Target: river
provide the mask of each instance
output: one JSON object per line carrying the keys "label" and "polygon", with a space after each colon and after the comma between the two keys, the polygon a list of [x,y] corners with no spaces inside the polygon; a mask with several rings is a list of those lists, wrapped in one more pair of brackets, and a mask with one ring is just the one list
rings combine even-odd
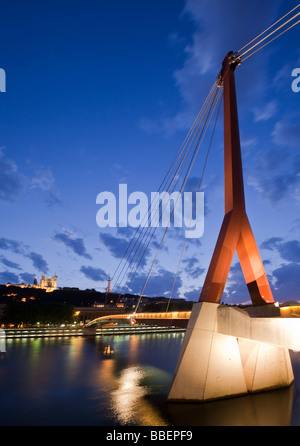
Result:
{"label": "river", "polygon": [[[300,425],[300,353],[291,352],[291,356],[295,375],[295,383],[290,388],[216,402],[201,404],[189,404],[167,403],[167,398],[184,333],[127,335],[114,336],[78,337],[6,339],[6,354],[1,355],[0,366],[0,426],[202,426],[216,425],[221,426],[237,425],[249,426],[264,425],[285,426]],[[108,345],[114,350],[111,356],[106,356],[102,353]]]}

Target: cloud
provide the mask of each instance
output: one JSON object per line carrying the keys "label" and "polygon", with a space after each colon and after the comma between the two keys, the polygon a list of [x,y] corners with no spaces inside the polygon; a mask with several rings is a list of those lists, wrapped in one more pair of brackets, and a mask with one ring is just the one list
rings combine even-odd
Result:
{"label": "cloud", "polygon": [[235,304],[242,303],[247,303],[251,302],[251,298],[248,290],[242,270],[239,262],[238,262],[231,266],[228,278],[223,295],[222,301]]}
{"label": "cloud", "polygon": [[48,271],[48,265],[44,258],[39,254],[34,252],[30,252],[30,253],[26,255],[32,262],[34,267],[35,268],[40,271],[44,273],[47,273]]}
{"label": "cloud", "polygon": [[59,194],[55,187],[55,179],[50,169],[40,166],[36,168],[32,168],[30,172],[25,174],[21,174],[16,163],[12,159],[8,159],[4,153],[5,149],[2,145],[0,148],[0,200],[11,202],[15,202],[16,199],[21,192],[26,190],[32,190],[36,189],[46,193],[45,202],[48,207],[52,207],[55,205],[61,205],[64,203],[59,199]]}
{"label": "cloud", "polygon": [[[202,104],[221,68],[222,61],[229,50],[238,51],[254,35],[259,34],[272,19],[276,17],[280,2],[272,0],[245,2],[237,0],[226,1],[214,0],[186,0],[184,10],[181,18],[193,21],[194,31],[189,42],[185,47],[182,54],[184,61],[181,67],[176,70],[173,75],[182,103],[181,109],[173,116],[156,121],[143,119],[143,127],[151,132],[160,130],[170,133],[188,128],[199,110],[199,104]],[[267,64],[265,55],[264,60],[260,60],[260,71],[261,75],[258,80],[257,69],[250,64],[241,80],[243,84],[241,102],[245,97],[252,98],[254,88],[258,89],[264,81],[264,74]],[[256,20],[245,20],[245,17],[252,17]],[[180,34],[176,33],[176,40],[180,39]],[[252,87],[248,88],[250,79]],[[228,23],[234,23],[234,26],[229,26]],[[259,8],[260,14],[256,14]]]}
{"label": "cloud", "polygon": [[0,149],[0,200],[11,202],[14,202],[19,194],[23,187],[23,178],[18,171],[17,166],[14,161],[10,159],[6,159],[4,156],[4,149],[2,146]]}
{"label": "cloud", "polygon": [[[143,294],[144,296],[155,297],[169,297],[171,291],[174,283],[175,274],[163,268],[159,268],[158,272],[151,274]],[[144,287],[147,278],[147,274],[140,273],[136,273],[132,279],[131,283],[127,290],[129,292],[140,294]],[[172,297],[179,297],[178,293],[179,289],[182,285],[182,281],[180,275],[178,275],[176,281]],[[129,278],[128,285],[130,281],[130,276]]]}
{"label": "cloud", "polygon": [[100,233],[99,237],[101,242],[103,243],[105,247],[107,247],[112,255],[117,258],[122,258],[125,253],[128,246],[129,242],[127,239],[120,237],[116,237],[112,235],[105,233]]}
{"label": "cloud", "polygon": [[[293,155],[288,146],[279,150],[273,149],[268,150],[263,153],[258,153],[258,158],[251,169],[251,173],[247,179],[248,184],[253,187],[265,198],[273,204],[277,203],[288,195],[297,197],[297,193],[300,183],[300,159],[299,155]],[[261,174],[262,170],[265,174]]]}
{"label": "cloud", "polygon": [[205,268],[204,268],[200,266],[196,266],[199,262],[199,260],[194,256],[195,257],[190,257],[187,259],[183,259],[182,262],[186,266],[184,271],[190,276],[194,279],[197,279],[206,271]]}
{"label": "cloud", "polygon": [[[31,260],[35,269],[45,273],[48,271],[48,265],[45,259],[39,254],[35,252],[30,252],[29,248],[19,241],[5,238],[1,237],[0,240],[0,249],[10,251],[16,254],[19,254]],[[6,259],[2,257],[1,261],[7,266],[12,268],[21,269],[19,265]]]}
{"label": "cloud", "polygon": [[205,274],[206,269],[202,267],[198,266],[198,267],[192,269],[186,272],[194,279],[198,279],[204,272]]}
{"label": "cloud", "polygon": [[277,111],[278,108],[276,100],[272,100],[264,105],[264,106],[259,107],[255,107],[253,111],[254,115],[254,121],[257,122],[262,121],[266,121],[273,117]]}
{"label": "cloud", "polygon": [[76,254],[80,256],[91,260],[92,259],[91,255],[87,253],[84,242],[83,238],[79,237],[77,237],[72,233],[70,231],[64,230],[63,231],[54,235],[53,240],[63,244],[69,248]]}
{"label": "cloud", "polygon": [[280,244],[279,245],[278,247],[280,255],[283,259],[287,261],[296,263],[300,263],[300,242],[297,240],[293,240],[285,242],[284,242]]}
{"label": "cloud", "polygon": [[261,244],[261,248],[264,249],[273,250],[277,248],[280,243],[281,243],[283,239],[279,237],[272,237],[266,240]]}
{"label": "cloud", "polygon": [[272,271],[271,277],[273,284],[272,288],[274,299],[283,302],[286,300],[300,300],[300,242],[297,240],[284,241],[281,237],[273,237],[262,242],[261,248],[273,251],[276,250],[279,254],[281,258],[289,263],[283,265]]}
{"label": "cloud", "polygon": [[13,268],[19,270],[21,269],[19,265],[16,263],[9,260],[4,257],[2,257],[1,260],[2,263],[9,268]]}
{"label": "cloud", "polygon": [[99,268],[95,268],[90,266],[88,267],[82,266],[80,269],[80,270],[87,278],[92,280],[98,282],[98,281],[107,280],[108,276],[103,269]]}
{"label": "cloud", "polygon": [[33,284],[35,278],[35,274],[30,274],[32,273],[23,272],[25,273],[22,273],[18,276],[21,278],[22,282],[26,283],[26,284],[28,283]]}
{"label": "cloud", "polygon": [[[272,203],[275,204],[287,196],[291,191],[293,187],[297,185],[298,180],[294,177],[288,174],[279,174],[272,177],[270,177],[259,175],[253,175],[248,178],[248,184],[252,186],[266,199]],[[296,194],[296,189],[294,191]]]}
{"label": "cloud", "polygon": [[[16,254],[20,254],[26,258],[28,258],[32,261],[34,268],[46,274],[48,270],[48,265],[45,259],[39,254],[35,252],[30,252],[28,246],[23,245],[23,243],[16,240],[9,239],[1,237],[0,240],[0,249],[10,251]],[[20,271],[20,266],[16,263],[10,261],[2,256],[1,260],[3,264],[11,268],[19,269]]]}
{"label": "cloud", "polygon": [[55,178],[50,168],[46,168],[42,166],[38,166],[40,167],[33,168],[34,173],[29,185],[29,189],[36,189],[41,191],[45,193],[45,202],[47,207],[51,208],[56,205],[62,206],[64,204],[59,197],[59,193],[55,186]]}
{"label": "cloud", "polygon": [[275,250],[279,253],[282,259],[294,263],[300,263],[300,242],[297,240],[283,241],[283,239],[278,237],[273,237],[266,240],[261,244],[261,249]]}
{"label": "cloud", "polygon": [[194,256],[195,257],[191,257],[187,259],[182,260],[182,263],[187,265],[187,269],[189,270],[193,269],[195,265],[199,262],[197,258]]}
{"label": "cloud", "polygon": [[[144,267],[146,263],[151,251],[147,245],[149,240],[145,234],[145,232],[139,232],[135,234],[134,240],[130,245],[131,238],[126,236],[127,233],[128,232],[122,232],[125,236],[121,237],[117,237],[110,234],[104,233],[99,233],[100,240],[115,258],[121,259],[123,258],[133,265],[137,265],[138,263],[140,267]],[[143,231],[142,227],[139,231]],[[132,234],[131,230],[128,234]]]}
{"label": "cloud", "polygon": [[34,274],[26,273],[22,273],[18,275],[14,273],[7,271],[3,271],[5,272],[0,272],[0,283],[4,284],[8,283],[15,284],[25,283],[26,284],[28,283],[33,284],[33,283],[35,276]]}
{"label": "cloud", "polygon": [[19,276],[16,274],[11,272],[5,271],[4,272],[0,272],[0,283],[4,284],[9,283],[14,284],[18,284],[19,282]]}
{"label": "cloud", "polygon": [[15,240],[5,238],[1,237],[0,240],[0,249],[7,250],[9,250],[17,254],[24,254],[24,247],[22,243]]}
{"label": "cloud", "polygon": [[267,172],[274,172],[277,168],[277,170],[281,168],[286,163],[290,160],[291,156],[291,155],[288,150],[277,149],[273,146],[272,149],[266,150],[265,155],[261,161],[262,163],[263,161],[264,169]]}
{"label": "cloud", "polygon": [[300,300],[300,266],[299,262],[297,263],[291,263],[281,266],[272,272],[272,274],[276,281],[274,292],[274,298],[280,302],[283,302],[287,300]]}
{"label": "cloud", "polygon": [[193,301],[198,302],[202,289],[202,287],[198,288],[200,289],[196,289],[189,291],[185,291],[184,294],[184,298],[188,300],[189,301]]}
{"label": "cloud", "polygon": [[40,189],[44,191],[48,191],[52,189],[55,181],[54,177],[50,169],[49,168],[37,167],[35,171],[35,175],[32,179],[29,187],[32,189]]}
{"label": "cloud", "polygon": [[61,206],[64,204],[62,200],[59,198],[58,193],[52,190],[51,192],[50,190],[45,198],[46,207],[51,208],[57,205],[60,206]]}
{"label": "cloud", "polygon": [[272,138],[273,142],[279,145],[287,147],[298,148],[300,147],[300,128],[298,123],[293,123],[291,117],[288,121],[286,117],[285,120],[278,121],[275,125],[274,129],[272,133]]}

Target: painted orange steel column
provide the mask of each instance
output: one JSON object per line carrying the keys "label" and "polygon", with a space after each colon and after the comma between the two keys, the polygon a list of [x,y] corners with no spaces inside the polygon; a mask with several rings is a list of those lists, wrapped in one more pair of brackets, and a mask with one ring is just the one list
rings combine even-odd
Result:
{"label": "painted orange steel column", "polygon": [[260,305],[274,302],[272,294],[260,255],[247,217],[245,206],[243,175],[239,131],[237,106],[234,73],[237,62],[234,53],[229,52],[223,62],[221,74],[224,96],[224,164],[225,186],[225,215],[213,255],[202,290],[199,301],[220,303],[234,254],[236,249],[253,305]]}

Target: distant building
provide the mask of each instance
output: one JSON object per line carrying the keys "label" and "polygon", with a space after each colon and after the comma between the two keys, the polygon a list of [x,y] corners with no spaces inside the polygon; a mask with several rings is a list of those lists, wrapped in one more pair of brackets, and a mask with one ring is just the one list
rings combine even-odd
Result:
{"label": "distant building", "polygon": [[28,283],[25,285],[24,283],[20,284],[12,284],[9,282],[5,285],[8,287],[12,286],[15,287],[23,288],[27,287],[25,288],[29,288],[31,287],[30,283]]}
{"label": "distant building", "polygon": [[[36,276],[33,284],[33,288],[41,289],[45,289],[47,292],[51,292],[57,289],[57,280],[58,276],[55,275],[51,277],[53,278],[48,278],[44,275],[43,274],[40,283],[40,285],[38,285]],[[6,285],[7,287],[11,286],[23,288],[31,288],[31,284],[30,283],[24,284],[25,283],[19,284],[12,284],[8,282]]]}
{"label": "distant building", "polygon": [[44,276],[43,274],[40,283],[40,285],[37,284],[37,280],[35,276],[33,287],[35,288],[44,289],[47,291],[45,292],[51,292],[57,289],[57,276],[55,275],[51,277],[53,278],[46,278],[45,274]]}

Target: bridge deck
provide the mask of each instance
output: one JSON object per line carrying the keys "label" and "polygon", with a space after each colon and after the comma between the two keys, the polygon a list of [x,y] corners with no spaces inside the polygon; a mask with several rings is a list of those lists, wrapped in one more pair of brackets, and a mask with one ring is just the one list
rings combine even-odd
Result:
{"label": "bridge deck", "polygon": [[147,325],[151,324],[151,323],[155,325],[174,326],[186,327],[190,317],[192,311],[186,311],[182,312],[178,311],[179,312],[164,312],[158,313],[154,312],[150,313],[141,313],[119,314],[109,315],[100,317],[93,320],[87,323],[85,327],[90,327],[94,325],[101,325],[109,323],[116,323],[121,322],[131,324],[141,322]]}

